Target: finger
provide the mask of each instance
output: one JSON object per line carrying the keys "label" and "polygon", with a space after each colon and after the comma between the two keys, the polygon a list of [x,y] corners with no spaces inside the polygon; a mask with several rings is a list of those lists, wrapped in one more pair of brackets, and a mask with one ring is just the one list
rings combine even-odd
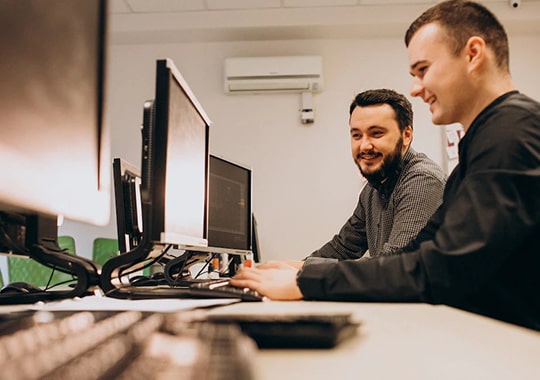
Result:
{"label": "finger", "polygon": [[230,285],[237,287],[244,288],[249,288],[254,290],[258,290],[258,282],[254,281],[255,280],[237,279],[231,279],[230,281]]}
{"label": "finger", "polygon": [[258,279],[260,277],[259,272],[257,269],[253,268],[243,268],[237,272],[233,277],[232,279],[241,280],[251,279],[252,280]]}

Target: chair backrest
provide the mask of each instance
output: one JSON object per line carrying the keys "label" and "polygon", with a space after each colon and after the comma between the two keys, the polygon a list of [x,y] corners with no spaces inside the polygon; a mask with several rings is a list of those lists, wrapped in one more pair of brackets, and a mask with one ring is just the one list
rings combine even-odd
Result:
{"label": "chair backrest", "polygon": [[94,239],[93,244],[93,249],[92,260],[98,264],[103,265],[111,258],[119,254],[119,247],[117,239],[99,237]]}
{"label": "chair backrest", "polygon": [[63,235],[65,236],[58,236],[57,241],[60,248],[64,249],[68,252],[72,254],[76,254],[76,252],[75,239],[71,236]]}
{"label": "chair backrest", "polygon": [[[38,262],[27,258],[9,257],[7,258],[9,282],[26,282],[41,287],[62,283],[68,283],[72,281],[75,281],[71,275],[55,270],[53,274],[53,269],[43,265]],[[69,236],[58,236],[57,242],[60,248],[64,249],[71,254],[76,254],[75,241],[73,237]]]}

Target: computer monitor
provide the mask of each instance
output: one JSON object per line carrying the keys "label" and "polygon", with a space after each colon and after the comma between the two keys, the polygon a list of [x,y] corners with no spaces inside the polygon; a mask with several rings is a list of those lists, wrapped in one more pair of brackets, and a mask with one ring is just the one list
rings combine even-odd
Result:
{"label": "computer monitor", "polygon": [[252,228],[252,170],[248,167],[215,155],[210,155],[209,205],[208,243],[210,247],[228,248],[246,251],[251,251],[252,240],[251,236]]}
{"label": "computer monitor", "polygon": [[156,61],[156,84],[154,100],[144,102],[143,114],[141,168],[142,238],[138,246],[125,254],[110,259],[103,267],[101,285],[104,290],[113,292],[116,287],[116,281],[126,274],[126,268],[139,267],[141,263],[156,260],[171,247],[182,249],[186,247],[207,247],[208,221],[209,136],[210,120],[171,58]]}
{"label": "computer monitor", "polygon": [[[105,0],[14,0],[0,2],[0,45],[3,52],[0,65],[0,240],[4,241],[2,249],[10,252],[9,241],[25,242],[16,246],[19,253],[26,254],[41,263],[73,274],[82,280],[75,287],[77,291],[66,293],[76,295],[96,280],[95,267],[87,261],[69,254],[62,255],[56,244],[56,216],[61,215],[66,218],[97,225],[108,224],[110,213],[110,166],[108,133],[104,121],[105,57],[107,4]],[[21,233],[33,231],[23,238],[12,234]]]}
{"label": "computer monitor", "polygon": [[[230,260],[229,272],[234,272],[241,261],[238,253],[248,254],[252,252],[256,262],[258,258],[255,234],[251,210],[252,188],[252,172],[250,168],[227,160],[222,157],[210,155],[208,238],[208,246],[205,252],[235,254]],[[144,224],[143,219],[141,196],[141,173],[135,166],[120,158],[113,158],[113,173],[117,228],[119,249],[121,253],[130,252],[142,243]],[[166,257],[162,262],[169,262]]]}
{"label": "computer monitor", "polygon": [[208,245],[207,237],[209,142],[209,134],[210,120],[185,80],[171,59],[157,60],[156,73],[156,90],[148,125],[143,125],[142,178],[142,186],[141,191],[143,203],[148,206],[148,224],[144,226],[148,239],[156,243],[175,245],[179,247],[186,245],[203,247]]}
{"label": "computer monitor", "polygon": [[143,220],[141,194],[141,177],[140,170],[129,162],[120,158],[113,158],[113,175],[116,217],[118,244],[120,253],[124,253],[130,251],[142,243],[143,232]]}
{"label": "computer monitor", "polygon": [[[220,156],[210,155],[209,184],[208,247],[213,248],[219,248],[220,252],[233,253],[240,251],[250,251],[252,247],[253,234],[252,217],[252,171],[249,167],[229,161]],[[120,252],[127,252],[133,249],[141,243],[143,234],[143,220],[141,194],[141,177],[140,170],[132,164],[121,158],[113,158],[113,175],[117,231]]]}
{"label": "computer monitor", "polygon": [[104,121],[104,95],[106,2],[97,0],[74,0],[67,2],[47,0],[0,1],[0,44],[4,53],[0,62],[0,208],[5,211],[62,215],[67,218],[104,226],[109,221],[110,183],[109,150]]}

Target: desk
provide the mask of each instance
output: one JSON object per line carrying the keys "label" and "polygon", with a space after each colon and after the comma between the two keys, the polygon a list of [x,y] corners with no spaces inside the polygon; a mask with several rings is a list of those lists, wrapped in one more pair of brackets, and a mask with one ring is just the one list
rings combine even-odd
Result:
{"label": "desk", "polygon": [[241,303],[210,310],[209,313],[272,313],[338,311],[351,311],[362,323],[356,337],[347,340],[332,350],[260,350],[255,360],[257,379],[262,380],[308,380],[375,379],[423,379],[430,380],[459,379],[490,380],[503,379],[540,380],[540,333],[442,305],[411,304],[311,302],[271,302],[260,303]]}
{"label": "desk", "polygon": [[[290,302],[269,301],[265,302],[243,302],[201,310],[209,314],[269,314],[339,312],[353,312],[354,318],[362,322],[357,335],[346,340],[333,349],[302,350],[292,349],[261,349],[253,357],[256,380],[339,380],[343,379],[452,380],[500,380],[540,380],[540,332],[523,328],[449,307],[418,304],[312,302],[308,301]],[[18,305],[0,307],[3,312],[24,310],[27,306]]]}

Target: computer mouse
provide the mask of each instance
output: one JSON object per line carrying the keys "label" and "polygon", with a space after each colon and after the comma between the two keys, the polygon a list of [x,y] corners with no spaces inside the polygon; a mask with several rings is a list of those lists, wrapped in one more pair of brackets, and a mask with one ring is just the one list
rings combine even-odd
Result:
{"label": "computer mouse", "polygon": [[40,288],[36,286],[29,283],[23,282],[15,282],[7,284],[4,288],[0,289],[0,293],[17,293],[21,294],[28,293],[33,293],[42,292],[44,291]]}

